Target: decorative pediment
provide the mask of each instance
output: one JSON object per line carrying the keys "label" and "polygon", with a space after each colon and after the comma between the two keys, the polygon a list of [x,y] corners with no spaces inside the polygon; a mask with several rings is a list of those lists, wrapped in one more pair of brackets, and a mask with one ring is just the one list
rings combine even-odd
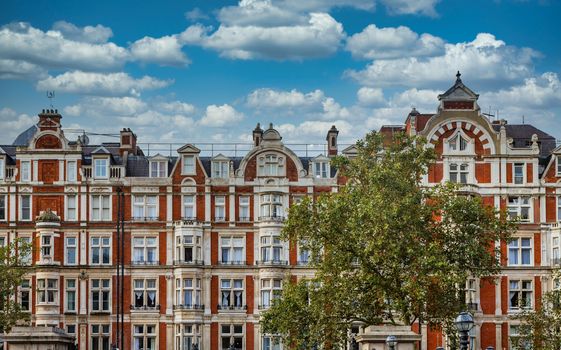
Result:
{"label": "decorative pediment", "polygon": [[191,144],[186,144],[177,150],[178,153],[200,153],[200,149]]}
{"label": "decorative pediment", "polygon": [[108,155],[112,154],[103,146],[101,146],[97,148],[92,152],[90,153],[93,155]]}
{"label": "decorative pediment", "polygon": [[330,158],[322,154],[319,155],[313,158],[312,159],[313,162],[330,162]]}
{"label": "decorative pediment", "polygon": [[461,75],[459,71],[456,75],[457,78],[455,84],[444,93],[438,96],[438,99],[442,101],[474,101],[478,99],[479,95],[474,92],[464,84],[460,78]]}
{"label": "decorative pediment", "polygon": [[168,161],[169,159],[168,157],[164,156],[159,153],[155,155],[147,158],[149,159],[147,160],[152,161]]}
{"label": "decorative pediment", "polygon": [[229,161],[230,159],[230,158],[226,156],[221,153],[217,155],[212,158],[212,161]]}
{"label": "decorative pediment", "polygon": [[99,193],[109,193],[111,192],[111,188],[109,187],[92,187],[90,191],[92,192]]}
{"label": "decorative pediment", "polygon": [[358,154],[358,150],[356,146],[357,145],[352,145],[350,146],[349,146],[343,150],[342,149],[342,154],[350,158],[354,157]]}
{"label": "decorative pediment", "polygon": [[55,135],[51,134],[46,134],[41,136],[36,140],[35,145],[35,149],[61,149],[62,147],[62,143],[60,138]]}

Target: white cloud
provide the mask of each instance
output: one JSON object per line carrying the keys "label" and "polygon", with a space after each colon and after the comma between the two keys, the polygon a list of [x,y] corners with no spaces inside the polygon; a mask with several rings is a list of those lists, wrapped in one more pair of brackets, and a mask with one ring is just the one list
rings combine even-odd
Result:
{"label": "white cloud", "polygon": [[307,143],[311,139],[320,140],[324,139],[332,125],[336,126],[340,133],[340,135],[344,135],[347,137],[354,133],[352,125],[348,121],[342,120],[325,121],[310,120],[297,124],[287,123],[273,126],[280,133],[283,138],[283,141],[290,142],[301,142],[308,139]]}
{"label": "white cloud", "polygon": [[120,67],[125,62],[129,55],[127,50],[112,43],[103,43],[99,44],[66,39],[60,31],[52,30],[45,32],[32,27],[26,23],[20,22],[6,25],[0,28],[0,59],[8,59],[22,61],[43,67],[60,68],[74,68],[90,70],[106,70]]}
{"label": "white cloud", "polygon": [[98,43],[98,44],[107,42],[109,38],[113,37],[113,31],[109,28],[99,24],[95,26],[86,26],[81,28],[71,23],[64,21],[58,21],[53,24],[52,30],[60,32],[64,38],[69,39],[75,41],[91,43]]}
{"label": "white cloud", "polygon": [[157,63],[163,65],[177,66],[190,64],[190,61],[182,51],[183,44],[180,43],[176,35],[171,35],[158,38],[145,37],[133,43],[130,48],[132,56],[135,59],[144,62]]}
{"label": "white cloud", "polygon": [[422,88],[441,86],[452,81],[454,73],[459,70],[472,82],[483,82],[488,88],[491,83],[500,86],[520,81],[527,77],[531,76],[533,59],[540,54],[528,48],[519,48],[507,45],[502,41],[495,38],[492,34],[480,33],[473,41],[453,44],[445,44],[445,51],[443,55],[427,58],[408,57],[404,58],[375,60],[362,71],[348,70],[346,75],[368,86],[401,86]]}
{"label": "white cloud", "polygon": [[442,93],[442,91],[430,90],[420,90],[413,88],[395,94],[391,99],[389,103],[390,107],[401,108],[406,108],[410,110],[413,107],[417,108],[418,110],[430,112],[430,113],[435,112],[438,105],[438,95]]}
{"label": "white cloud", "polygon": [[44,69],[34,64],[23,61],[18,60],[4,59],[0,59],[0,79],[33,79],[42,78],[46,77],[47,73]]}
{"label": "white cloud", "polygon": [[157,104],[157,107],[162,110],[168,112],[172,113],[190,115],[194,113],[196,109],[195,108],[192,104],[185,103],[180,101],[174,101],[170,102],[162,102]]}
{"label": "white cloud", "polygon": [[169,80],[166,81],[147,76],[136,79],[123,72],[106,74],[77,71],[72,71],[54,77],[50,76],[47,78],[38,82],[37,87],[38,90],[56,90],[56,91],[82,94],[105,95],[137,95],[143,90],[149,90],[162,88],[169,85],[173,82]]}
{"label": "white cloud", "polygon": [[382,105],[386,103],[383,92],[382,88],[361,87],[357,92],[357,97],[359,105],[368,106],[375,106]]}
{"label": "white cloud", "polygon": [[226,104],[220,106],[216,105],[211,105],[207,106],[205,115],[200,119],[199,124],[203,126],[214,127],[224,127],[239,122],[244,119],[244,115],[236,110],[231,106]]}
{"label": "white cloud", "polygon": [[64,112],[70,116],[81,116],[87,114],[99,117],[110,117],[116,115],[133,115],[139,113],[147,108],[147,104],[139,98],[124,96],[126,97],[87,97],[77,104],[69,106],[64,108]]}
{"label": "white cloud", "polygon": [[11,143],[22,131],[28,128],[37,123],[36,119],[26,114],[19,114],[14,110],[5,106],[4,108],[0,109],[0,121],[3,126],[1,132],[1,137],[4,141],[1,143],[7,144]]}
{"label": "white cloud", "polygon": [[[136,126],[152,126],[150,127],[166,125],[168,129],[169,128],[186,128],[193,125],[194,122],[192,118],[181,115],[166,115],[154,110],[149,110],[134,116],[119,117],[120,121],[127,125]],[[152,131],[151,136],[156,136]]]}
{"label": "white cloud", "polygon": [[444,53],[444,42],[441,38],[425,33],[420,36],[407,27],[403,26],[395,27],[378,28],[376,25],[372,24],[364,28],[362,32],[357,33],[353,35],[347,40],[346,49],[351,52],[354,57],[362,59],[380,59],[394,58],[406,56],[432,56]]}
{"label": "white cloud", "polygon": [[231,26],[221,25],[215,32],[200,39],[200,44],[204,47],[219,51],[222,56],[235,59],[255,59],[260,58],[281,60],[292,59],[299,59],[328,56],[336,52],[340,45],[341,40],[345,37],[342,25],[327,13],[311,13],[308,22],[300,25],[271,27],[247,26]]}
{"label": "white cloud", "polygon": [[190,21],[205,20],[209,19],[209,16],[205,13],[199,8],[195,7],[193,10],[185,12],[185,18]]}
{"label": "white cloud", "polygon": [[386,7],[389,13],[399,15],[417,14],[429,16],[433,17],[437,16],[437,13],[435,7],[440,0],[380,0]]}

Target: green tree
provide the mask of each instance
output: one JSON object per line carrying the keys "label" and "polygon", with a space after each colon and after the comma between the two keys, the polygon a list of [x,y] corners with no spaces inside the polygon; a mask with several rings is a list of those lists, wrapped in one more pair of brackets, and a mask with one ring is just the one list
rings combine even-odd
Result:
{"label": "green tree", "polygon": [[14,325],[27,322],[29,318],[28,312],[22,312],[20,304],[15,299],[18,289],[22,282],[24,275],[29,271],[29,267],[23,265],[22,258],[28,256],[31,250],[31,244],[19,239],[18,239],[0,248],[0,333],[9,332]]}
{"label": "green tree", "polygon": [[458,195],[458,188],[450,184],[432,187],[423,187],[420,180],[435,160],[435,153],[423,139],[398,135],[388,147],[380,135],[373,132],[357,143],[357,156],[352,159],[337,157],[331,162],[348,181],[336,192],[313,199],[308,198],[291,208],[282,234],[284,239],[300,242],[310,252],[311,266],[317,270],[314,278],[293,283],[284,283],[282,295],[262,317],[263,330],[267,333],[280,334],[285,343],[309,349],[315,344],[342,345],[347,339],[350,326],[357,323],[366,326],[384,323],[411,324],[418,320],[434,325],[449,326],[458,312],[465,308],[464,288],[467,277],[492,276],[500,271],[500,251],[495,248],[494,241],[509,239],[515,225],[492,207],[483,205],[480,196]]}
{"label": "green tree", "polygon": [[561,350],[561,270],[556,270],[553,275],[555,289],[544,294],[542,298],[536,298],[536,306],[534,310],[525,310],[516,318],[522,322],[518,327],[518,336],[512,338],[513,344],[518,348],[522,349],[547,350]]}

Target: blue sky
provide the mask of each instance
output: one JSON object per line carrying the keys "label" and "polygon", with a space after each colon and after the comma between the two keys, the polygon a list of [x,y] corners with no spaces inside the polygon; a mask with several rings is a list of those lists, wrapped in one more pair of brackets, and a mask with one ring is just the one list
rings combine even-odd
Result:
{"label": "blue sky", "polygon": [[0,131],[0,144],[10,143],[17,134],[35,122],[37,112],[49,105],[45,91],[56,91],[54,106],[63,112],[63,126],[101,133],[116,133],[121,127],[129,127],[138,134],[139,142],[247,142],[256,123],[273,122],[288,142],[322,142],[329,127],[334,123],[339,129],[342,142],[351,142],[383,124],[401,124],[412,106],[424,113],[433,113],[437,106],[437,95],[452,85],[457,70],[461,70],[463,82],[480,94],[480,106],[486,112],[491,111],[515,124],[526,120],[561,140],[561,47],[559,43],[561,6],[559,1],[476,0],[472,1],[404,0],[332,0],[152,1],[7,1],[0,6],[0,120],[4,126]]}

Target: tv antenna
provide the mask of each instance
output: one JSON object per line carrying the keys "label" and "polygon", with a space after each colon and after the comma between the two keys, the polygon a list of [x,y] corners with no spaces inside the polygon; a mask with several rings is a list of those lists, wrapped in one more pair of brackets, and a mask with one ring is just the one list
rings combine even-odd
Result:
{"label": "tv antenna", "polygon": [[54,108],[53,103],[52,105],[53,100],[55,97],[55,92],[54,90],[52,91],[47,91],[46,93],[47,97],[50,101],[50,107],[53,108]]}

